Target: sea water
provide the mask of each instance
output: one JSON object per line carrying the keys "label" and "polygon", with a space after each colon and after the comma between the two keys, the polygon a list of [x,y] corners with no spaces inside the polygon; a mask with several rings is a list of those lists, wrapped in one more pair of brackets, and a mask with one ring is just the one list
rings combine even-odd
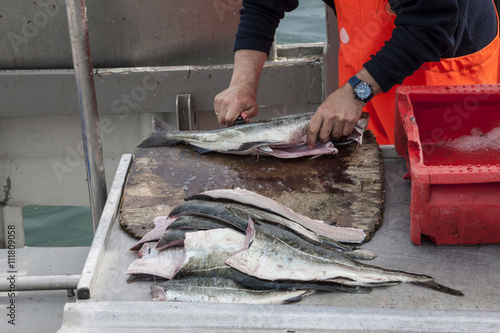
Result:
{"label": "sea water", "polygon": [[276,40],[277,44],[308,43],[315,42],[324,42],[326,38],[325,7],[326,5],[320,0],[301,0],[297,9],[289,13],[285,13],[285,18],[281,21],[276,33]]}
{"label": "sea water", "polygon": [[93,231],[90,207],[66,206],[42,206],[30,205],[23,208],[23,216],[26,246],[35,247],[67,247],[90,246],[93,238]]}
{"label": "sea water", "polygon": [[[90,246],[93,236],[90,207],[46,206],[28,206],[23,208],[23,215],[27,246],[36,247],[59,247]],[[276,38],[277,44],[324,42],[326,34],[325,27],[325,4],[320,0],[301,0],[298,8],[290,13],[286,13],[276,32]]]}

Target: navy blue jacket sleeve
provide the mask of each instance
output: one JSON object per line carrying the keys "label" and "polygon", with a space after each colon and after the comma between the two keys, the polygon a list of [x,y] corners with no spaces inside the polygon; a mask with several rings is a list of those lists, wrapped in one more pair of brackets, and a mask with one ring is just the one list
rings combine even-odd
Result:
{"label": "navy blue jacket sleeve", "polygon": [[454,34],[458,25],[459,10],[457,0],[441,0],[437,1],[414,1],[399,10],[395,22],[396,27],[393,31],[392,37],[385,44],[364,66],[385,92],[391,89],[395,84],[400,84],[408,76],[414,73],[424,62],[439,61],[443,54],[449,53],[455,45]]}
{"label": "navy blue jacket sleeve", "polygon": [[240,22],[238,28],[234,50],[245,49],[257,50],[269,54],[270,49],[273,41],[276,29],[278,27],[280,20],[284,18],[285,12],[289,12],[298,7],[298,0],[242,0],[243,7],[240,11]]}

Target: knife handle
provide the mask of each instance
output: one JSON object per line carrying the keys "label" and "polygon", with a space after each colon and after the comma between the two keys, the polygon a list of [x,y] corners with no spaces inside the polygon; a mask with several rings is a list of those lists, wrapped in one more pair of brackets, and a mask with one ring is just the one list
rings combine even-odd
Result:
{"label": "knife handle", "polygon": [[249,123],[248,118],[248,117],[244,111],[240,114],[240,115],[236,120],[234,125],[241,125]]}

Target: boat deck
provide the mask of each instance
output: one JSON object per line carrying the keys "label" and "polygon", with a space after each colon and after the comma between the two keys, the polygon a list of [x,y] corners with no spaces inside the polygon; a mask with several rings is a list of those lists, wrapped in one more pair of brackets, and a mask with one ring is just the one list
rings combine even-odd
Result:
{"label": "boat deck", "polygon": [[299,303],[288,305],[209,304],[193,303],[151,302],[150,282],[137,282],[127,285],[125,272],[128,266],[138,255],[128,250],[136,240],[121,229],[115,216],[105,237],[99,259],[93,258],[96,263],[90,291],[90,299],[66,304],[63,325],[59,332],[132,332],[141,327],[141,331],[148,332],[164,331],[175,332],[210,331],[275,332],[287,330],[304,332],[341,331],[353,332],[366,330],[375,331],[454,332],[496,332],[500,330],[500,266],[497,261],[500,256],[500,245],[456,246],[437,246],[426,240],[419,247],[410,242],[409,223],[410,182],[403,179],[406,169],[404,160],[396,156],[393,148],[388,148],[384,151],[385,201],[383,224],[371,241],[362,247],[379,255],[371,264],[387,268],[430,275],[438,282],[463,292],[465,297],[456,297],[412,285],[403,284],[390,287],[375,288],[370,294],[317,293],[305,298]]}

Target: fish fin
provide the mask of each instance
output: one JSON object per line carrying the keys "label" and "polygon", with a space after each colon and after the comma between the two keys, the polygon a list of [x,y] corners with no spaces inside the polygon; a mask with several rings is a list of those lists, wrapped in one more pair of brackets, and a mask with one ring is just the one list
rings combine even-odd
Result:
{"label": "fish fin", "polygon": [[153,117],[153,127],[155,132],[142,141],[138,146],[140,148],[145,148],[161,146],[171,146],[179,142],[176,140],[170,140],[165,137],[164,133],[180,133],[181,131],[170,125],[164,121],[156,117]]}
{"label": "fish fin", "polygon": [[166,293],[162,287],[155,285],[151,285],[150,288],[152,293],[153,299],[153,301],[166,301],[167,299]]}
{"label": "fish fin", "polygon": [[361,249],[353,249],[355,250],[347,251],[343,251],[344,255],[345,254],[352,259],[368,260],[372,260],[376,258],[377,256],[376,254],[370,251]]}
{"label": "fish fin", "polygon": [[273,149],[268,146],[263,146],[258,148],[261,150],[267,152],[273,152]]}
{"label": "fish fin", "polygon": [[302,300],[303,296],[309,294],[310,292],[308,294],[307,290],[304,294],[297,296],[291,297],[287,299],[283,300],[284,301],[280,304],[289,304],[298,302]]}
{"label": "fish fin", "polygon": [[410,282],[413,284],[424,287],[448,294],[456,296],[464,296],[464,295],[461,291],[447,287],[438,283],[434,281],[429,281],[425,282]]}
{"label": "fish fin", "polygon": [[131,283],[139,281],[166,281],[167,279],[163,277],[153,275],[149,274],[139,274],[133,273],[135,274],[130,274],[126,282],[129,283]]}
{"label": "fish fin", "polygon": [[182,131],[180,131],[174,127],[162,120],[156,117],[153,117],[153,127],[155,132],[172,133],[179,133]]}
{"label": "fish fin", "polygon": [[[244,143],[236,150],[241,151],[249,150],[255,147],[271,144],[276,144],[276,142],[264,141],[258,141],[254,142],[248,142]],[[267,149],[272,149],[268,147],[267,147]]]}
{"label": "fish fin", "polygon": [[145,148],[163,146],[169,146],[178,143],[178,141],[176,140],[170,140],[165,138],[164,134],[163,134],[159,132],[155,132],[142,141],[137,147],[140,148]]}
{"label": "fish fin", "polygon": [[190,145],[194,151],[195,150],[197,153],[202,154],[207,153],[212,151],[212,150],[205,148],[197,147],[199,146]]}

